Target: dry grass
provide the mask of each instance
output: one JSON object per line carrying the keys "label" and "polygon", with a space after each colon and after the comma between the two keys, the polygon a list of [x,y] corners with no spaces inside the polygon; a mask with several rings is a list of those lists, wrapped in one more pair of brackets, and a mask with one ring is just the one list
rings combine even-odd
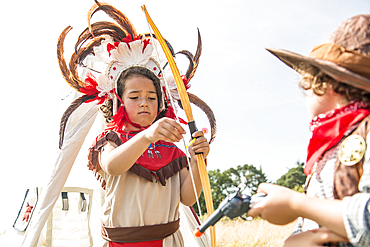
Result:
{"label": "dry grass", "polygon": [[250,221],[245,221],[241,219],[237,219],[231,220],[226,217],[216,224],[216,229],[217,247],[252,247],[272,247],[283,246],[284,241],[292,232],[296,222],[283,226],[279,226],[271,224],[266,221],[261,219],[257,219]]}

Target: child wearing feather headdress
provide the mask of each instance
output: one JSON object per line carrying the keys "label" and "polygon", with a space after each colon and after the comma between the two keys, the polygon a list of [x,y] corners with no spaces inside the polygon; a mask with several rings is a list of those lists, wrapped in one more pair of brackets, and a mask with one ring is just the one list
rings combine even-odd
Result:
{"label": "child wearing feather headdress", "polygon": [[[67,69],[61,50],[59,59],[64,77],[75,89],[84,94],[66,111],[61,128],[61,146],[63,139],[64,125],[72,111],[83,102],[96,102],[103,105],[101,109],[108,122],[105,130],[98,135],[89,152],[89,167],[100,181],[106,192],[106,197],[101,216],[102,224],[102,237],[108,241],[110,246],[185,246],[179,228],[179,203],[190,206],[194,204],[202,189],[195,152],[203,152],[205,159],[209,152],[209,144],[202,131],[196,131],[191,136],[196,139],[189,147],[190,159],[173,143],[180,141],[186,132],[179,123],[169,98],[179,99],[175,88],[164,88],[164,76],[170,85],[174,80],[171,74],[164,73],[165,61],[159,61],[160,57],[155,56],[154,47],[156,39],[149,34],[137,35],[133,26],[123,14],[110,5],[97,2],[89,12],[91,16],[101,10],[116,20],[119,25],[105,22],[94,23],[80,35],[76,45],[78,51],[72,55],[71,61],[93,71],[100,66],[106,66],[105,71],[98,76],[94,76],[92,72],[88,72],[84,81],[79,80],[75,69]],[[189,52],[185,52],[192,62],[184,81],[187,86],[196,69],[200,53],[199,51],[194,58]],[[194,95],[193,101],[211,116],[211,124],[214,130],[213,114],[209,107]],[[67,28],[60,37],[60,48],[69,29]]]}

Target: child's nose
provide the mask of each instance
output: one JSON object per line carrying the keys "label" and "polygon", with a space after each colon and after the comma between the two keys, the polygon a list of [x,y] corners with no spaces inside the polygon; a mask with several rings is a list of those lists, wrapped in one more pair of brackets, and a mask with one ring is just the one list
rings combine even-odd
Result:
{"label": "child's nose", "polygon": [[148,102],[146,100],[142,100],[144,101],[141,101],[140,106],[141,107],[148,107]]}

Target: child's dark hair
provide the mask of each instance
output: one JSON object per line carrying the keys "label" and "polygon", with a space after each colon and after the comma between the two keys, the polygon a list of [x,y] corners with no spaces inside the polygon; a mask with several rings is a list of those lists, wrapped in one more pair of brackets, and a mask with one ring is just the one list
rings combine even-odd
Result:
{"label": "child's dark hair", "polygon": [[[139,76],[144,77],[149,79],[154,82],[153,83],[155,87],[158,101],[158,111],[159,111],[163,108],[162,95],[161,85],[160,81],[156,75],[146,68],[137,66],[139,67],[131,67],[124,71],[123,71],[118,80],[117,85],[117,93],[121,98],[125,90],[126,81],[130,78],[134,77],[135,76]],[[109,100],[104,104],[100,107],[100,109],[106,119],[106,122],[110,122],[112,118],[113,114],[113,100]],[[120,103],[118,101],[118,107]]]}
{"label": "child's dark hair", "polygon": [[366,91],[335,80],[329,76],[321,72],[316,68],[311,66],[304,69],[307,72],[300,81],[299,85],[302,89],[307,90],[311,89],[315,94],[320,96],[325,94],[329,86],[333,89],[334,92],[341,95],[345,97],[348,102],[355,100],[364,101],[362,102],[370,103],[370,93]]}

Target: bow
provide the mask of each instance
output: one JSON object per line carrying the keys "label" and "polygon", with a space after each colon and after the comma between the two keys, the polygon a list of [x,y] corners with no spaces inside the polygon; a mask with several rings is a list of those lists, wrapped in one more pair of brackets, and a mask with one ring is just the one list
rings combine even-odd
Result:
{"label": "bow", "polygon": [[[145,5],[143,5],[142,8],[146,16],[147,20],[156,36],[164,52],[169,64],[175,80],[178,92],[179,92],[181,103],[187,117],[189,128],[192,135],[197,129],[193,116],[188,94],[187,95],[186,89],[181,77],[178,69],[170,51],[164,39],[149,15],[146,9]],[[209,179],[203,155],[204,154],[200,153],[196,155],[197,157],[198,168],[200,175],[201,181],[205,198],[206,206],[208,215],[211,215],[214,211],[212,196]],[[216,242],[215,229],[213,225],[210,229],[211,237],[211,241],[212,247],[216,247]]]}

